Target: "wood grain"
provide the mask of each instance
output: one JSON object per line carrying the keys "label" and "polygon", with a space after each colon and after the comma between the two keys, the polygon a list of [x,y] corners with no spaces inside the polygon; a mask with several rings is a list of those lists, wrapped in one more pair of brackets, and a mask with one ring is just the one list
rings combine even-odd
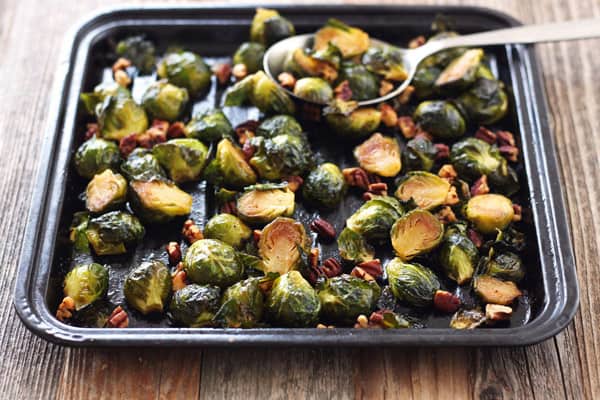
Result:
{"label": "wood grain", "polygon": [[[595,328],[600,324],[600,137],[599,40],[541,45],[537,47],[550,106],[552,128],[557,146],[571,225],[581,293],[581,307],[572,324],[555,338],[534,346],[512,349],[219,349],[201,350],[111,349],[93,350],[61,348],[36,338],[21,325],[11,305],[13,285],[31,192],[31,183],[39,166],[35,162],[46,121],[48,94],[56,66],[56,55],[65,32],[75,20],[101,6],[120,3],[116,0],[87,0],[67,1],[1,0],[0,8],[0,105],[0,228],[5,238],[0,247],[0,307],[0,338],[2,345],[0,364],[0,398],[58,398],[62,399],[113,398],[133,399],[164,398],[337,398],[341,399],[436,398],[444,399],[549,398],[597,399],[600,395],[600,334]],[[595,16],[600,18],[600,2],[596,0],[549,0],[439,1],[408,1],[412,4],[476,4],[504,11],[527,23],[554,21]]]}

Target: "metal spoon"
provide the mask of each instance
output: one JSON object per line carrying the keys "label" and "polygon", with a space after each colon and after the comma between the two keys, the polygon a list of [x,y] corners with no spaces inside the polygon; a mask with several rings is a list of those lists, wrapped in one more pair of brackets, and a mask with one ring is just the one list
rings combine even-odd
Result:
{"label": "metal spoon", "polygon": [[[361,106],[377,104],[398,96],[409,85],[413,78],[420,62],[427,57],[438,52],[449,48],[497,45],[512,43],[533,43],[570,40],[600,37],[600,19],[591,19],[516,27],[489,31],[467,35],[443,38],[431,41],[420,47],[413,49],[399,49],[403,54],[404,67],[408,73],[408,78],[394,90],[384,96],[368,100],[357,102]],[[314,38],[314,34],[305,34],[287,38],[276,43],[269,48],[265,54],[263,61],[264,72],[278,84],[276,77],[283,71],[283,64],[288,54],[296,49],[310,47]],[[371,38],[369,43],[374,47],[391,46],[390,44]],[[292,92],[286,89],[290,95],[297,98]]]}

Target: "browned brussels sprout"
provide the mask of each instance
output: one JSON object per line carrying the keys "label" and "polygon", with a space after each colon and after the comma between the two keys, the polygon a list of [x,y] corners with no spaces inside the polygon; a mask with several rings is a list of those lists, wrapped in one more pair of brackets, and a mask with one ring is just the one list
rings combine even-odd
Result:
{"label": "browned brussels sprout", "polygon": [[309,249],[309,242],[304,228],[302,224],[290,218],[279,217],[263,228],[258,245],[258,254],[262,258],[264,267],[263,273],[277,272],[275,273],[284,274],[289,271],[297,269],[303,261],[302,256],[302,252],[307,253]]}
{"label": "browned brussels sprout", "polygon": [[145,131],[148,127],[148,118],[144,109],[133,100],[129,91],[124,88],[119,88],[115,94],[107,96],[96,109],[100,134],[105,139],[117,141],[132,133],[140,133]]}
{"label": "browned brussels sprout", "polygon": [[465,216],[475,227],[479,231],[485,234],[490,234],[494,233],[498,230],[502,230],[508,226],[514,217],[514,212],[511,200],[504,196],[497,194],[483,194],[471,198],[468,202],[465,208]]}
{"label": "browned brussels sprout", "polygon": [[401,165],[400,148],[396,139],[389,137],[385,137],[379,133],[375,133],[368,139],[354,149],[354,156],[362,168],[368,172],[376,174],[385,177],[394,177],[401,171]]}
{"label": "browned brussels sprout", "polygon": [[[502,119],[508,113],[508,97],[504,89],[503,83],[491,77],[481,77],[481,71],[487,71],[485,67],[478,68],[478,78],[470,89],[462,94],[456,99],[457,103],[473,123],[485,125],[492,124]],[[488,75],[486,72],[483,74]]]}
{"label": "browned brussels sprout", "polygon": [[365,32],[357,28],[352,27],[334,18],[328,20],[325,26],[318,30],[315,36],[314,45],[314,50],[319,51],[324,51],[331,43],[338,48],[344,58],[349,58],[360,55],[369,49],[370,42],[369,35]]}
{"label": "browned brussels sprout", "polygon": [[320,301],[315,291],[307,281],[302,276],[299,271],[290,271],[276,279],[268,296],[265,307],[268,320],[278,325],[289,327],[311,327],[316,325],[321,307]]}
{"label": "browned brussels sprout", "polygon": [[189,327],[197,328],[211,326],[214,324],[213,320],[219,308],[220,297],[221,291],[219,287],[207,285],[190,284],[179,290],[174,293],[169,306],[169,318],[176,323]]}
{"label": "browned brussels sprout", "polygon": [[413,200],[417,207],[425,210],[429,210],[439,206],[445,203],[450,189],[450,183],[446,180],[441,178],[437,175],[423,171],[414,171],[408,173],[401,181],[395,193],[397,198],[405,202]]}
{"label": "browned brussels sprout", "polygon": [[381,290],[378,284],[374,281],[367,281],[347,274],[342,275],[326,280],[324,284],[318,290],[318,294],[321,304],[321,314],[326,322],[338,324],[353,324],[360,314],[370,314],[374,307],[377,300],[381,294]]}
{"label": "browned brussels sprout", "polygon": [[218,322],[221,326],[233,328],[250,328],[258,326],[263,315],[264,301],[262,292],[260,289],[260,278],[250,278],[239,282],[227,288],[223,295],[220,308],[216,314],[214,320]]}
{"label": "browned brussels sprout", "polygon": [[268,46],[285,38],[295,35],[295,29],[291,22],[284,18],[275,10],[262,8],[257,8],[255,15],[252,22],[250,33],[250,38],[252,42],[256,42]]}
{"label": "browned brussels sprout", "polygon": [[341,201],[346,191],[346,185],[343,174],[335,164],[329,163],[325,163],[318,166],[309,173],[302,186],[302,195],[304,200],[317,207],[334,209]]}
{"label": "browned brussels sprout", "polygon": [[215,157],[207,166],[204,173],[205,178],[211,183],[228,187],[237,188],[241,188],[255,183],[257,179],[256,173],[254,171],[246,161],[243,152],[228,139],[223,139],[218,143]]}
{"label": "browned brussels sprout", "polygon": [[402,154],[402,165],[405,171],[417,171],[415,170],[430,171],[433,167],[437,153],[437,149],[430,140],[422,136],[418,136],[408,141]]}
{"label": "browned brussels sprout", "polygon": [[303,135],[297,135],[283,134],[270,138],[257,137],[252,140],[252,144],[256,147],[256,151],[250,160],[250,164],[258,173],[261,178],[269,180],[276,180],[281,179],[287,176],[303,175],[311,168],[313,161],[313,155],[307,138]]}
{"label": "browned brussels sprout", "polygon": [[253,42],[245,42],[240,45],[236,51],[233,56],[233,65],[241,64],[245,65],[247,72],[251,74],[256,72],[262,69],[263,56],[265,52],[265,48],[262,44]]}
{"label": "browned brussels sprout", "polygon": [[348,228],[344,228],[338,237],[337,242],[340,255],[343,260],[358,264],[365,261],[370,261],[374,259],[375,252],[372,246],[367,243],[364,237]]}
{"label": "browned brussels sprout", "polygon": [[248,227],[237,217],[230,214],[223,213],[213,216],[206,224],[203,231],[204,237],[208,239],[216,239],[232,246],[237,249],[241,249],[244,243],[249,239],[252,234],[252,230]]}
{"label": "browned brussels sprout", "polygon": [[188,93],[185,88],[180,88],[167,82],[166,80],[161,80],[150,85],[145,92],[142,98],[142,104],[147,113],[153,118],[170,121],[175,121],[181,115],[187,104],[189,99]]}
{"label": "browned brussels sprout", "polygon": [[450,139],[457,138],[465,134],[466,124],[464,119],[457,107],[450,102],[445,100],[434,100],[421,102],[414,113],[413,118],[417,121],[421,128],[435,137],[442,139]]}
{"label": "browned brussels sprout", "polygon": [[122,254],[127,251],[127,247],[141,241],[145,233],[145,229],[136,217],[126,212],[114,211],[102,215],[98,217],[90,219],[86,231],[86,235],[89,242],[97,255],[111,255]]}
{"label": "browned brussels sprout", "polygon": [[135,213],[144,221],[151,223],[164,223],[176,217],[188,215],[191,211],[192,205],[192,197],[172,183],[159,180],[153,180],[149,181],[134,181],[130,182],[130,194],[131,206]]}
{"label": "browned brussels sprout", "polygon": [[93,303],[104,296],[107,293],[109,273],[105,266],[95,263],[80,265],[73,268],[66,276],[64,280],[63,287],[64,295],[72,298],[75,304],[75,310],[79,310]]}
{"label": "browned brussels sprout", "polygon": [[126,277],[123,287],[124,296],[128,304],[135,309],[145,315],[152,313],[161,313],[164,311],[168,297],[171,291],[171,276],[167,267],[161,262],[157,260],[143,262],[130,272]]}
{"label": "browned brussels sprout", "polygon": [[390,232],[392,245],[399,258],[406,261],[422,254],[427,253],[435,248],[441,242],[444,232],[444,227],[438,219],[428,211],[416,209],[399,218],[393,225]]}
{"label": "browned brussels sprout", "polygon": [[244,268],[238,257],[236,250],[231,246],[218,240],[210,239],[202,239],[193,243],[188,249],[183,259],[184,269],[189,279],[194,283],[214,285],[225,288],[242,279]]}
{"label": "browned brussels sprout", "polygon": [[475,291],[481,298],[484,302],[493,304],[508,305],[514,302],[515,299],[522,295],[522,293],[517,287],[515,283],[511,281],[504,281],[494,277],[486,275],[480,275],[475,277],[474,282],[474,287]]}
{"label": "browned brussels sprout", "polygon": [[277,136],[285,134],[287,135],[298,136],[302,135],[303,130],[302,127],[294,117],[287,115],[277,115],[266,119],[257,127],[256,135],[265,137],[266,138],[273,138]]}
{"label": "browned brussels sprout", "polygon": [[486,322],[485,314],[477,309],[472,310],[459,310],[454,314],[450,323],[450,327],[454,329],[472,329],[476,328]]}
{"label": "browned brussels sprout", "polygon": [[379,127],[381,120],[381,113],[378,109],[371,107],[367,107],[357,108],[356,102],[344,102],[336,100],[334,104],[324,109],[324,114],[326,122],[336,135],[354,140],[360,139],[372,133]]}
{"label": "browned brussels sprout", "polygon": [[87,238],[86,231],[89,223],[90,217],[89,212],[75,212],[69,230],[69,240],[73,245],[73,249],[75,253],[82,253],[89,254],[90,251],[89,246],[89,242]]}
{"label": "browned brussels sprout", "polygon": [[196,139],[182,138],[178,139],[172,139],[165,143],[161,143],[154,146],[152,152],[158,161],[168,172],[170,178],[177,183],[192,181],[199,179],[208,157],[208,150],[204,144]]}
{"label": "browned brussels sprout", "polygon": [[492,252],[491,256],[482,258],[480,265],[480,273],[486,275],[508,281],[512,281],[518,283],[524,278],[525,272],[523,263],[520,257],[515,253],[508,251],[502,252]]}
{"label": "browned brussels sprout", "polygon": [[313,77],[307,77],[298,80],[294,87],[294,94],[298,97],[306,101],[318,104],[328,104],[333,98],[333,91],[330,85],[324,79]]}
{"label": "browned brussels sprout", "polygon": [[400,258],[393,258],[385,267],[391,290],[395,297],[399,300],[416,307],[425,307],[431,305],[436,291],[440,289],[440,284],[438,279],[434,273],[428,268],[416,263],[411,264],[403,262]]}
{"label": "browned brussels sprout", "polygon": [[264,113],[277,114],[286,114],[293,115],[295,111],[295,106],[289,95],[284,89],[274,82],[262,71],[259,71],[254,74],[249,75],[228,89],[225,95],[224,106],[239,106],[243,104],[247,101]]}
{"label": "browned brussels sprout", "polygon": [[412,81],[411,80],[411,85],[415,87],[414,95],[419,99],[423,99],[431,97],[434,94],[435,90],[434,86],[435,82],[442,71],[440,67],[434,65],[430,66],[425,65],[422,62],[417,69]]}
{"label": "browned brussels sprout", "polygon": [[90,179],[108,169],[118,170],[121,159],[118,146],[113,142],[98,138],[92,137],[81,145],[77,150],[74,157],[74,164],[77,171],[80,176]]}
{"label": "browned brussels sprout", "polygon": [[86,190],[86,208],[93,213],[100,213],[117,208],[123,204],[126,200],[127,190],[127,181],[119,174],[115,174],[109,168],[103,172],[94,176],[94,177],[88,184]]}
{"label": "browned brussels sprout", "polygon": [[128,37],[118,42],[115,50],[118,56],[125,58],[131,61],[135,67],[139,69],[141,73],[148,74],[152,72],[155,64],[155,48],[153,43],[145,39],[142,35]]}
{"label": "browned brussels sprout", "polygon": [[338,72],[336,68],[335,63],[339,64],[339,56],[336,58],[337,53],[333,54],[318,54],[316,53],[310,54],[304,49],[297,49],[290,53],[284,63],[284,70],[291,73],[295,76],[300,77],[318,77],[323,79],[332,84],[338,78]]}
{"label": "browned brussels sprout", "polygon": [[237,201],[237,208],[239,217],[244,221],[251,224],[262,224],[267,223],[281,216],[291,216],[295,208],[295,196],[286,183],[279,184],[268,184],[256,185],[248,187],[244,193]]}
{"label": "browned brussels sprout", "polygon": [[[370,47],[362,57],[362,62],[368,70],[382,76],[384,79],[394,81],[404,81],[408,76],[406,69],[404,68],[402,51],[396,47],[390,46],[386,46],[382,47]],[[376,92],[373,98],[378,96],[378,92]]]}
{"label": "browned brussels sprout", "polygon": [[211,73],[210,69],[201,57],[193,52],[185,51],[168,53],[159,63],[157,67],[157,74],[162,79],[167,79],[169,83],[179,87],[187,89],[190,96],[195,96],[206,90],[210,85]]}
{"label": "browned brussels sprout", "polygon": [[452,61],[441,73],[435,81],[435,86],[443,92],[451,93],[451,92],[463,90],[469,86],[475,81],[478,68],[483,57],[484,53],[482,49],[471,49],[466,51],[461,55]]}
{"label": "browned brussels sprout", "polygon": [[232,138],[234,135],[234,131],[229,120],[221,110],[218,109],[213,111],[195,115],[185,127],[185,132],[186,136],[197,139],[207,143],[219,141],[224,138]]}
{"label": "browned brussels sprout", "polygon": [[341,66],[338,78],[338,82],[348,81],[348,83],[352,92],[352,99],[359,101],[372,99],[380,96],[379,94],[380,83],[378,77],[363,65],[352,62],[344,62]]}
{"label": "browned brussels sprout", "polygon": [[447,230],[442,243],[439,256],[439,260],[441,265],[449,278],[455,281],[460,285],[464,284],[471,280],[476,268],[479,257],[479,252],[477,248],[469,238],[462,232],[462,228],[458,229],[452,227]]}
{"label": "browned brussels sprout", "polygon": [[351,217],[346,220],[346,224],[349,229],[364,236],[369,241],[383,240],[389,238],[390,230],[392,226],[404,212],[401,205],[395,198],[386,196],[375,196],[373,199],[368,201],[359,208]]}

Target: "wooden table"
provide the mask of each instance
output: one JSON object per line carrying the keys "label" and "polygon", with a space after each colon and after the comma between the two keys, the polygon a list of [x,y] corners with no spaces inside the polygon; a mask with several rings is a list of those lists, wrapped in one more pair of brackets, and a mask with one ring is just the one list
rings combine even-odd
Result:
{"label": "wooden table", "polygon": [[[120,3],[116,0],[1,0],[0,5],[0,228],[4,238],[0,246],[0,308],[0,398],[50,398],[73,399],[113,398],[284,398],[492,398],[592,398],[600,396],[600,313],[600,205],[600,40],[537,46],[551,110],[551,125],[556,139],[571,224],[581,292],[581,307],[572,324],[557,337],[527,348],[371,349],[182,349],[69,349],[50,344],[36,337],[23,327],[12,307],[13,285],[35,173],[38,167],[37,156],[47,118],[49,91],[56,67],[56,55],[66,31],[77,19],[102,6]],[[505,11],[527,24],[600,16],[600,2],[596,0],[480,0],[471,2]],[[468,1],[420,1],[419,3],[464,3]]]}

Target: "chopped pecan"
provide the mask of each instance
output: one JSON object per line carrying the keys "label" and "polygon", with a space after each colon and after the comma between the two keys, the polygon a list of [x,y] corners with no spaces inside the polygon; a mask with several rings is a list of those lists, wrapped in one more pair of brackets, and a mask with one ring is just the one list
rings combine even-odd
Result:
{"label": "chopped pecan", "polygon": [[117,59],[113,65],[112,64],[112,69],[113,73],[119,70],[123,70],[131,66],[132,62],[128,59],[122,57],[118,59]]}
{"label": "chopped pecan", "polygon": [[235,127],[235,131],[239,142],[242,146],[246,144],[250,139],[254,137],[259,124],[259,122],[255,120],[248,120],[243,123]]}
{"label": "chopped pecan", "polygon": [[304,182],[302,177],[296,175],[292,176],[285,177],[282,179],[288,183],[288,185],[289,189],[293,192],[295,192],[300,188],[303,183]]}
{"label": "chopped pecan", "polygon": [[231,66],[229,63],[218,63],[213,66],[212,70],[217,79],[218,83],[222,85],[226,85],[230,80],[231,75],[232,71]]}
{"label": "chopped pecan", "polygon": [[248,75],[248,71],[246,65],[244,64],[235,64],[232,70],[232,75],[238,80],[240,80],[244,78]]}
{"label": "chopped pecan", "polygon": [[383,326],[384,319],[383,314],[388,310],[380,310],[373,312],[369,317],[369,325],[374,325]]}
{"label": "chopped pecan", "polygon": [[185,137],[185,126],[183,122],[179,121],[177,121],[170,125],[167,131],[167,134],[168,138],[180,138]]}
{"label": "chopped pecan", "polygon": [[58,307],[56,314],[56,318],[61,321],[64,321],[72,317],[72,314],[75,309],[75,303],[73,298],[68,296],[64,297],[62,301]]}
{"label": "chopped pecan", "polygon": [[150,149],[155,145],[159,143],[163,143],[167,140],[167,136],[166,131],[164,131],[160,128],[152,127],[141,134],[137,135],[137,142],[139,146]]}
{"label": "chopped pecan", "polygon": [[451,186],[446,197],[444,204],[447,205],[455,205],[459,203],[460,199],[457,193],[456,188],[455,186]]}
{"label": "chopped pecan", "polygon": [[457,222],[458,220],[455,214],[452,209],[448,206],[443,206],[436,214],[437,218],[444,224],[448,224],[450,223]]}
{"label": "chopped pecan", "polygon": [[473,229],[468,229],[467,231],[467,235],[469,238],[477,248],[480,248],[483,244],[483,237],[478,232]]}
{"label": "chopped pecan", "polygon": [[511,307],[503,305],[495,304],[487,304],[485,310],[486,319],[492,321],[501,321],[510,319],[513,311]]}
{"label": "chopped pecan", "polygon": [[260,240],[262,234],[262,230],[256,229],[252,231],[252,234],[253,240],[256,245],[258,245],[258,243]]}
{"label": "chopped pecan", "polygon": [[309,262],[309,266],[313,268],[317,268],[318,267],[320,252],[319,248],[315,247],[314,247],[310,250],[308,258]]}
{"label": "chopped pecan", "polygon": [[368,191],[369,181],[369,176],[367,172],[363,169],[359,167],[353,167],[351,168],[346,168],[342,170],[346,183],[350,186],[355,186]]}
{"label": "chopped pecan", "polygon": [[295,87],[296,81],[295,77],[291,74],[287,72],[282,72],[277,77],[278,81],[282,87],[292,90]]}
{"label": "chopped pecan", "polygon": [[176,270],[172,277],[172,290],[175,291],[182,289],[187,286],[187,274],[183,269],[179,269],[177,270]]}
{"label": "chopped pecan", "polygon": [[321,323],[320,323],[318,324],[317,324],[316,328],[321,329],[330,328],[328,329],[335,328],[335,326],[331,325],[325,325]]}
{"label": "chopped pecan", "polygon": [[380,96],[384,96],[389,93],[394,89],[394,84],[386,80],[381,80],[380,84],[379,93]]}
{"label": "chopped pecan", "polygon": [[342,266],[340,262],[336,259],[331,257],[323,261],[322,265],[319,267],[323,274],[329,278],[331,278],[340,275],[342,272]]}
{"label": "chopped pecan", "polygon": [[168,121],[158,119],[154,119],[152,122],[151,128],[155,128],[166,134],[168,133],[169,127],[170,125]]}
{"label": "chopped pecan", "polygon": [[411,139],[415,137],[416,133],[416,125],[412,117],[408,116],[402,116],[398,118],[398,126],[403,136],[407,139]]}
{"label": "chopped pecan", "polygon": [[129,321],[127,312],[119,305],[113,310],[106,323],[106,327],[111,328],[127,328],[129,325]]}
{"label": "chopped pecan", "polygon": [[497,139],[497,135],[495,133],[488,129],[482,126],[481,125],[475,134],[475,138],[482,140],[488,143],[489,144],[495,144]]}
{"label": "chopped pecan", "polygon": [[224,213],[233,215],[237,215],[237,209],[236,202],[233,200],[223,204],[220,209],[221,213]]}
{"label": "chopped pecan", "polygon": [[334,88],[334,93],[336,98],[345,101],[347,101],[351,99],[353,94],[349,84],[349,80],[344,80],[338,85]]}
{"label": "chopped pecan", "polygon": [[114,78],[115,82],[121,86],[126,87],[128,87],[131,82],[131,79],[127,73],[123,70],[118,70],[114,72]]}
{"label": "chopped pecan", "polygon": [[316,218],[310,225],[310,229],[318,235],[322,240],[327,241],[331,241],[336,238],[336,233],[335,229],[329,222],[324,219],[320,218]]}
{"label": "chopped pecan", "polygon": [[419,47],[425,44],[426,43],[426,39],[423,35],[419,35],[421,36],[418,36],[409,41],[408,47],[411,49],[414,49]]}
{"label": "chopped pecan", "polygon": [[487,176],[483,174],[480,178],[475,181],[471,187],[470,192],[471,196],[474,196],[486,194],[490,192],[490,189],[488,185]]}
{"label": "chopped pecan", "polygon": [[448,313],[452,313],[457,311],[461,304],[460,299],[455,295],[449,292],[442,290],[436,290],[434,297],[434,306],[437,310]]}
{"label": "chopped pecan", "polygon": [[376,277],[374,277],[363,269],[363,268],[357,266],[352,269],[351,274],[353,276],[362,279],[366,281],[374,281]]}
{"label": "chopped pecan", "polygon": [[407,104],[411,100],[412,96],[415,91],[415,87],[411,85],[408,85],[402,92],[399,96],[398,98],[398,102],[403,105]]}
{"label": "chopped pecan", "polygon": [[84,136],[84,140],[87,140],[94,136],[97,136],[99,131],[99,127],[97,123],[88,123],[86,126],[87,129]]}
{"label": "chopped pecan", "polygon": [[513,204],[513,209],[514,213],[512,221],[514,222],[518,222],[522,220],[522,208],[521,206],[517,204]]}
{"label": "chopped pecan", "polygon": [[122,138],[119,142],[119,149],[121,154],[124,158],[128,157],[131,152],[137,147],[137,135],[136,133],[132,133]]}
{"label": "chopped pecan", "polygon": [[357,266],[366,272],[370,275],[375,278],[379,277],[383,275],[383,268],[380,259],[372,259],[374,260],[367,261],[357,264]]}
{"label": "chopped pecan", "polygon": [[458,175],[455,169],[452,164],[444,164],[440,169],[438,172],[438,176],[442,178],[450,180],[450,181],[455,179]]}
{"label": "chopped pecan", "polygon": [[362,314],[357,317],[357,318],[354,328],[368,328],[369,326],[369,320],[366,315]]}
{"label": "chopped pecan", "polygon": [[179,243],[175,242],[169,242],[166,246],[166,251],[168,255],[169,262],[171,265],[175,265],[179,263],[180,262],[182,258],[182,254],[181,249]]}
{"label": "chopped pecan", "polygon": [[398,117],[396,111],[389,105],[384,103],[380,105],[381,116],[381,120],[383,124],[387,127],[393,127],[397,125],[398,121]]}
{"label": "chopped pecan", "polygon": [[246,161],[248,161],[252,158],[256,151],[256,146],[252,145],[250,141],[246,141],[243,145],[242,148],[242,152]]}
{"label": "chopped pecan", "polygon": [[517,162],[518,160],[519,150],[516,146],[506,145],[502,145],[504,146],[499,146],[498,150],[507,160],[513,162]]}
{"label": "chopped pecan", "polygon": [[501,130],[496,132],[498,145],[501,146],[516,146],[516,141],[515,143],[514,135],[510,132]]}
{"label": "chopped pecan", "polygon": [[448,159],[450,155],[450,149],[448,145],[441,143],[436,143],[434,145],[437,151],[436,156],[436,160]]}
{"label": "chopped pecan", "polygon": [[369,192],[375,195],[386,196],[387,196],[387,190],[388,188],[386,183],[382,182],[377,182],[373,183],[368,184],[368,192]]}
{"label": "chopped pecan", "polygon": [[187,219],[184,223],[182,231],[182,234],[189,243],[191,244],[199,240],[203,239],[203,235],[200,229],[194,222],[192,219]]}

